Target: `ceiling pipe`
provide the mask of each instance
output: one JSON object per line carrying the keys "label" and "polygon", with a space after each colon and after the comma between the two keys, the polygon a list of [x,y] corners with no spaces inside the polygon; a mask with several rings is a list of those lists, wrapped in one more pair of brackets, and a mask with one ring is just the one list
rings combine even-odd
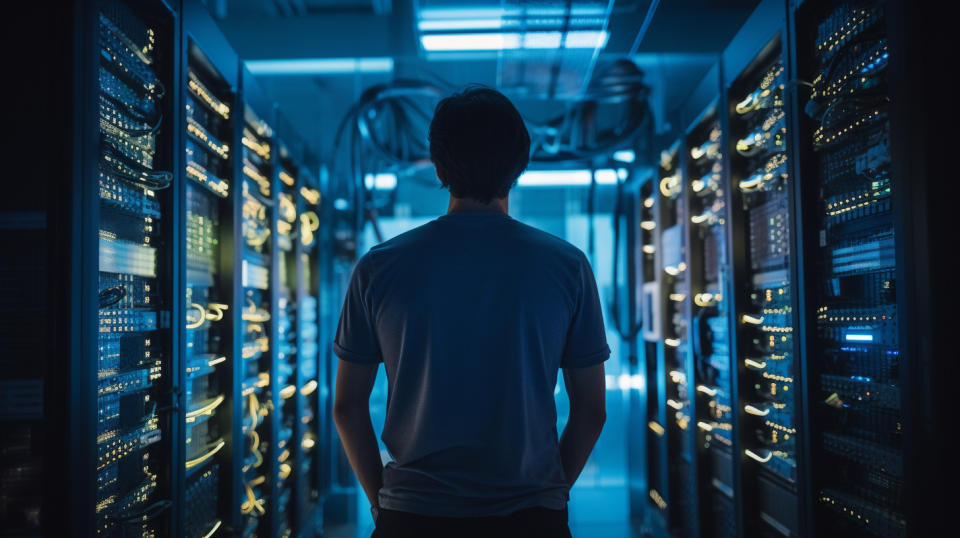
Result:
{"label": "ceiling pipe", "polygon": [[628,55],[631,57],[638,51],[641,43],[652,21],[654,15],[659,5],[659,0],[652,0],[646,15]]}

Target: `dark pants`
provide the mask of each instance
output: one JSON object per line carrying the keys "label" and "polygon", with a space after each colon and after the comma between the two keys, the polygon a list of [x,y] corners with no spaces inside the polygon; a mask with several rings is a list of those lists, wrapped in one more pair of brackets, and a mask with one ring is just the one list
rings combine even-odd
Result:
{"label": "dark pants", "polygon": [[434,517],[384,509],[380,509],[376,524],[376,528],[371,538],[570,538],[567,509],[553,510],[541,507],[534,507],[517,511],[505,516],[471,517],[466,518]]}

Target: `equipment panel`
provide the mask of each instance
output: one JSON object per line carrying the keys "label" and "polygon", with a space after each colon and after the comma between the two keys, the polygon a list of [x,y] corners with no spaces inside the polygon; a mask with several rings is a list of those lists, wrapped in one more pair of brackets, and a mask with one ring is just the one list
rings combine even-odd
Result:
{"label": "equipment panel", "polygon": [[814,515],[816,532],[852,536],[902,536],[906,535],[901,377],[907,366],[901,363],[898,323],[896,248],[893,214],[890,139],[886,2],[831,2],[803,7],[797,14],[797,51],[799,76],[811,84],[799,91],[804,115],[799,140],[806,165],[803,171],[808,190],[806,218],[818,234],[807,242],[812,262],[808,274],[807,310],[815,311],[814,327],[809,330],[810,412],[815,429],[812,438]]}
{"label": "equipment panel", "polygon": [[733,383],[736,371],[731,362],[728,301],[723,300],[729,283],[729,266],[726,241],[728,232],[727,203],[729,196],[725,181],[722,128],[717,111],[718,104],[714,101],[691,128],[685,138],[684,154],[690,229],[689,234],[690,285],[687,303],[690,310],[690,333],[695,407],[696,447],[699,475],[698,486],[701,535],[707,536],[731,537],[736,535],[733,451],[734,415]]}
{"label": "equipment panel", "polygon": [[243,536],[270,532],[269,524],[274,516],[269,510],[278,499],[269,497],[276,487],[277,458],[291,435],[278,428],[275,418],[278,375],[287,374],[282,365],[274,363],[272,355],[274,342],[271,275],[271,257],[274,244],[272,219],[275,205],[273,198],[274,153],[272,128],[248,105],[243,105],[240,158],[241,234],[240,250],[241,306],[241,367],[243,406],[243,432],[246,444],[242,465],[243,499],[241,506]]}
{"label": "equipment panel", "polygon": [[230,475],[231,453],[225,446],[233,441],[233,330],[237,307],[234,302],[233,221],[233,200],[237,193],[233,179],[234,93],[225,79],[195,43],[190,42],[187,58],[184,94],[185,130],[184,159],[186,231],[184,382],[185,400],[185,466],[184,532],[187,537],[204,537],[230,521],[232,480]]}
{"label": "equipment panel", "polygon": [[167,86],[164,82],[171,61],[169,35],[154,26],[163,22],[148,18],[117,1],[102,5],[98,17],[99,64],[97,68],[99,124],[99,154],[97,185],[99,196],[98,247],[98,305],[96,415],[96,533],[101,536],[157,536],[169,532],[171,442],[173,437],[169,416],[174,374],[172,370],[172,220],[170,188],[173,181]]}
{"label": "equipment panel", "polygon": [[735,359],[738,390],[738,434],[741,447],[744,532],[777,532],[791,536],[799,533],[797,453],[800,410],[798,384],[799,361],[794,340],[796,321],[793,312],[795,301],[794,273],[792,180],[788,166],[787,125],[784,91],[787,81],[785,56],[779,35],[769,42],[728,88],[729,146],[728,150],[731,181],[731,248],[734,277],[732,302],[736,339]]}

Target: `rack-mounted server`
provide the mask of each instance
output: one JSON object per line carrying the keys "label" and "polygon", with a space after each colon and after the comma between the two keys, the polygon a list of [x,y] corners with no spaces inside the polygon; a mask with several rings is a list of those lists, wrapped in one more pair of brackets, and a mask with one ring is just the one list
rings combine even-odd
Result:
{"label": "rack-mounted server", "polygon": [[690,372],[693,387],[697,481],[698,513],[701,536],[735,537],[737,528],[736,517],[734,425],[736,393],[733,384],[736,379],[731,359],[728,303],[725,299],[730,279],[726,240],[728,233],[728,206],[729,192],[725,184],[725,161],[720,103],[716,92],[720,89],[716,65],[702,84],[709,93],[712,88],[714,95],[704,109],[695,112],[697,116],[685,134],[684,152],[688,210],[689,286],[685,299],[689,310]]}
{"label": "rack-mounted server", "polygon": [[695,458],[694,379],[690,361],[689,316],[689,304],[690,282],[688,233],[689,229],[683,143],[678,139],[660,157],[660,174],[657,187],[658,220],[656,230],[659,239],[660,261],[658,269],[660,282],[661,326],[660,352],[663,356],[668,456],[669,496],[670,502],[668,523],[670,528],[677,536],[693,536],[697,534],[696,462]]}
{"label": "rack-mounted server", "polygon": [[[941,323],[950,295],[942,293],[948,249],[932,247],[934,235],[945,245],[952,242],[930,170],[943,170],[944,147],[926,91],[937,91],[915,55],[936,56],[939,52],[930,41],[911,32],[908,20],[936,25],[919,6],[892,0],[877,2],[762,2],[720,58],[720,84],[713,99],[700,99],[699,89],[685,107],[700,110],[686,133],[685,191],[689,216],[687,321],[693,359],[700,536],[925,536],[949,534],[940,492],[949,481],[943,398],[953,378],[942,356],[954,354]],[[667,397],[661,391],[662,356],[647,352],[648,404],[655,410]],[[651,466],[649,486],[680,483],[683,471],[670,467],[666,478]],[[668,490],[665,505],[649,511],[675,523],[675,492]],[[645,327],[669,325],[656,309],[643,307]],[[720,141],[716,162],[706,158],[714,138]],[[716,194],[703,192],[712,181],[719,185]],[[676,536],[689,531],[673,524]],[[653,297],[638,286],[640,297]]]}
{"label": "rack-mounted server", "polygon": [[661,259],[662,255],[661,238],[657,230],[660,212],[658,186],[659,178],[668,177],[674,170],[666,168],[675,164],[671,159],[663,160],[653,175],[639,185],[635,237],[641,246],[636,281],[640,289],[640,309],[643,322],[639,347],[644,360],[644,373],[647,383],[644,424],[646,448],[647,476],[646,506],[659,516],[662,525],[666,525],[669,507],[669,480],[667,461],[669,452],[666,434],[668,415],[664,396],[666,392],[666,370],[660,351],[663,319],[662,280]]}
{"label": "rack-mounted server", "polygon": [[297,529],[304,529],[317,519],[307,510],[320,499],[322,466],[318,444],[321,439],[320,425],[324,422],[323,410],[327,407],[321,404],[321,398],[325,397],[325,391],[319,388],[326,385],[325,366],[321,368],[320,355],[321,330],[319,324],[321,271],[318,257],[321,220],[321,198],[315,177],[306,167],[301,165],[295,186],[298,210],[297,235],[297,307],[300,317],[297,333],[298,365],[298,433],[296,437],[299,462],[297,490]]}
{"label": "rack-mounted server", "polygon": [[275,242],[272,219],[274,214],[273,189],[274,159],[272,127],[264,118],[269,111],[260,114],[245,100],[242,115],[240,195],[241,233],[240,245],[241,305],[241,366],[243,405],[243,429],[246,445],[242,469],[244,500],[240,503],[243,517],[242,534],[246,536],[263,533],[271,534],[277,518],[277,488],[280,442],[286,437],[277,429],[276,413],[279,396],[276,383],[286,373],[285,366],[274,361],[273,350],[277,343],[277,313],[272,298],[275,291],[271,279],[273,266],[271,257]]}
{"label": "rack-mounted server", "polygon": [[[244,466],[253,459],[243,421],[250,416],[241,372],[243,350],[252,348],[242,331],[260,322],[267,334],[275,327],[265,318],[277,297],[270,279],[275,272],[272,250],[257,250],[261,230],[274,226],[274,191],[258,195],[266,210],[252,226],[243,227],[244,148],[243,127],[253,128],[260,145],[276,147],[245,115],[241,63],[200,3],[99,1],[79,2],[61,15],[26,10],[50,23],[60,37],[41,48],[59,51],[41,65],[32,56],[15,64],[37,81],[34,95],[42,104],[24,124],[23,161],[31,163],[20,176],[32,179],[10,187],[0,203],[0,241],[11,255],[3,263],[3,341],[9,357],[2,378],[0,454],[0,534],[66,536],[195,536],[240,535],[250,519],[243,509],[263,507],[272,523],[271,490],[278,469],[266,472],[276,451],[272,347],[255,362],[264,404],[257,420],[264,435],[264,486],[247,505]],[[300,267],[318,267],[322,263],[323,225],[317,208],[292,237],[309,237],[312,248],[289,258],[296,267],[288,284],[291,301],[307,305],[295,333],[304,335],[305,353],[294,338],[299,371],[326,372],[318,351],[328,333],[318,328],[317,306],[309,297],[319,295],[319,269],[300,280]],[[286,442],[299,447],[311,445],[312,461],[291,450],[288,467],[316,473],[303,478],[304,491],[288,514],[302,520],[275,531],[256,517],[258,536],[275,536],[308,530],[319,522],[323,492],[320,429],[306,411],[294,417],[305,425]],[[291,380],[305,409],[322,409],[320,395],[328,395],[327,376]],[[321,200],[317,180],[298,179],[293,202],[306,195],[315,205]],[[297,153],[286,164],[301,178],[316,177],[319,161],[305,162]],[[255,253],[267,272],[249,273],[245,289],[241,262]],[[252,312],[245,298],[252,287],[264,297]],[[64,148],[65,158],[49,159],[49,147]],[[260,172],[272,183],[276,179],[272,168]],[[33,140],[46,139],[42,150]]]}
{"label": "rack-mounted server", "polygon": [[111,2],[99,6],[97,25],[99,64],[97,68],[97,106],[99,113],[99,157],[96,169],[98,201],[97,246],[96,431],[96,459],[95,532],[102,536],[157,536],[169,529],[172,488],[170,470],[173,434],[170,416],[174,383],[171,322],[172,312],[172,202],[169,189],[173,181],[169,105],[172,35],[152,27],[170,20],[153,20],[146,12],[136,13],[124,4]]}
{"label": "rack-mounted server", "polygon": [[731,187],[731,251],[735,284],[732,298],[739,399],[736,406],[740,421],[739,437],[745,459],[742,468],[742,485],[745,507],[744,527],[749,531],[773,530],[790,535],[799,533],[797,437],[801,428],[798,383],[800,363],[795,341],[796,263],[794,236],[793,184],[788,163],[788,135],[784,96],[787,79],[787,60],[778,34],[729,86],[729,144]]}
{"label": "rack-mounted server", "polygon": [[808,239],[807,296],[808,410],[813,428],[810,444],[813,527],[817,532],[861,536],[904,537],[907,532],[905,443],[905,378],[911,366],[902,352],[902,301],[898,299],[898,250],[903,250],[896,231],[895,194],[908,179],[892,174],[890,63],[888,2],[833,2],[804,6],[794,14],[798,76],[810,85],[798,90],[799,99],[797,120],[803,168],[806,229],[816,231],[815,242]]}
{"label": "rack-mounted server", "polygon": [[192,38],[188,36],[184,101],[185,142],[184,146],[185,252],[185,288],[184,340],[185,462],[184,535],[203,538],[231,521],[229,506],[233,479],[229,472],[233,439],[233,338],[237,306],[232,299],[234,286],[232,236],[236,187],[232,155],[235,117],[234,92],[231,84]]}

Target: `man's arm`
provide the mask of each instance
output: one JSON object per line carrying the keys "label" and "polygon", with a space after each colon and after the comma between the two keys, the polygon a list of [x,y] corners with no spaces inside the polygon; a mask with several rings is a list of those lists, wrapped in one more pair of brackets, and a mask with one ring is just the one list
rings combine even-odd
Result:
{"label": "man's arm", "polygon": [[569,418],[560,439],[560,452],[563,469],[568,482],[571,487],[580,475],[599,436],[606,419],[605,404],[605,383],[604,364],[599,364],[581,368],[563,368],[564,383],[570,400]]}
{"label": "man's arm", "polygon": [[369,399],[377,373],[378,364],[362,364],[339,360],[333,410],[333,417],[348,459],[372,506],[378,507],[378,493],[382,485],[382,463],[369,409]]}

